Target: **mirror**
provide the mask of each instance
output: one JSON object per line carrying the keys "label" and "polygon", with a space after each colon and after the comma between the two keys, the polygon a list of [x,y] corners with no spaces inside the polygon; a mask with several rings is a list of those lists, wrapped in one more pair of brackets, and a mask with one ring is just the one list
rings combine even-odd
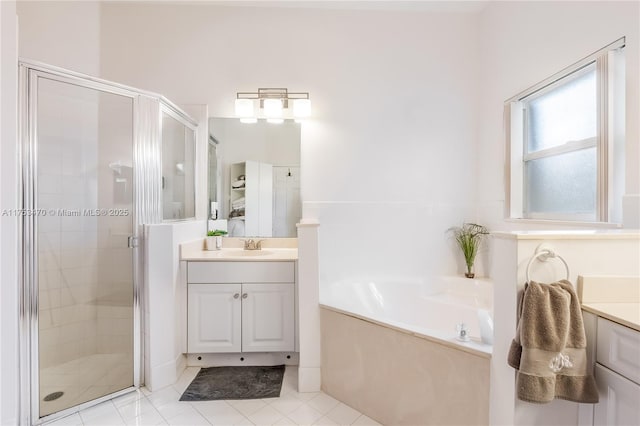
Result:
{"label": "mirror", "polygon": [[300,178],[300,149],[301,133],[300,124],[288,119],[280,124],[272,124],[262,120],[252,124],[241,123],[237,118],[209,118],[210,141],[209,148],[209,188],[210,206],[217,207],[217,219],[227,219],[229,236],[240,237],[293,237],[297,235],[296,225],[301,217]]}

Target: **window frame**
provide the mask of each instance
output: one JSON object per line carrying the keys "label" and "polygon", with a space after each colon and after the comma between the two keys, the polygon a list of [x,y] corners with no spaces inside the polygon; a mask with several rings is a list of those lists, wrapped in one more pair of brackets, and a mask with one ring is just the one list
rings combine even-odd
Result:
{"label": "window frame", "polygon": [[[595,223],[614,224],[621,223],[621,192],[619,188],[624,186],[624,167],[613,167],[624,163],[624,76],[619,73],[624,70],[624,56],[620,54],[625,45],[625,38],[623,37],[535,85],[506,100],[504,104],[505,163],[505,217],[512,220],[525,221],[550,221],[568,223]],[[567,141],[561,145],[536,151],[532,153],[527,153],[527,115],[523,105],[526,101],[552,90],[577,78],[588,68],[595,63],[596,78],[597,114],[596,136],[578,141]],[[597,169],[595,221],[592,214],[544,212],[527,213],[527,197],[525,185],[525,166],[527,161],[573,152],[592,147],[596,147]]]}

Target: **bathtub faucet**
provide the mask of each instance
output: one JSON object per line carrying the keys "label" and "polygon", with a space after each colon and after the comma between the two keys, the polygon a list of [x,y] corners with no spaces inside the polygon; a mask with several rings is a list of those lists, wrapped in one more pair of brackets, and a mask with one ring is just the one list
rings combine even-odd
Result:
{"label": "bathtub faucet", "polygon": [[260,250],[262,249],[261,244],[263,240],[260,240],[256,241],[252,239],[246,239],[248,240],[244,240],[244,249],[247,250]]}

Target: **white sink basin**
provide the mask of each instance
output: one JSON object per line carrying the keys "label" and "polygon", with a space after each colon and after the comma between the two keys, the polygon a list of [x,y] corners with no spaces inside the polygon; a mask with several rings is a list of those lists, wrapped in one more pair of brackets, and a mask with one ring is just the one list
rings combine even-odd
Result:
{"label": "white sink basin", "polygon": [[273,253],[268,250],[255,250],[233,249],[223,249],[219,252],[221,257],[250,257],[263,256],[268,255]]}

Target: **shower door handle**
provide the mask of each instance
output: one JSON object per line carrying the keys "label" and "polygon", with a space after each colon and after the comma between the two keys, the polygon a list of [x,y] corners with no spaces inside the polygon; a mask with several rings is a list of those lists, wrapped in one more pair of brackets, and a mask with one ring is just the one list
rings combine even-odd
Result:
{"label": "shower door handle", "polygon": [[127,245],[128,243],[128,248],[137,248],[139,245],[139,238],[135,236],[131,235],[132,236],[128,236],[128,240]]}

